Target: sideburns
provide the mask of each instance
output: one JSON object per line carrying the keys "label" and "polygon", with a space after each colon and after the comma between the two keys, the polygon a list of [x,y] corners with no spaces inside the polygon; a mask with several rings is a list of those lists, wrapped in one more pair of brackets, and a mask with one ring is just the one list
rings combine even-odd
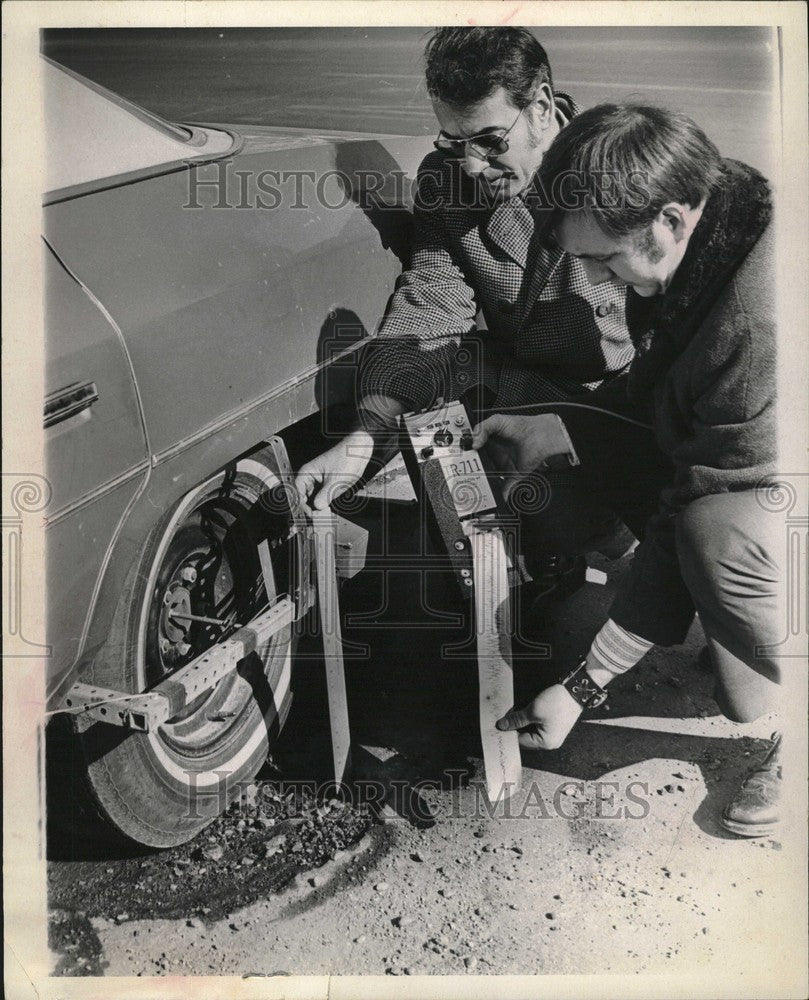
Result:
{"label": "sideburns", "polygon": [[664,250],[659,244],[654,235],[651,224],[648,224],[634,235],[634,240],[635,248],[646,257],[652,263],[656,263],[661,260],[664,255]]}

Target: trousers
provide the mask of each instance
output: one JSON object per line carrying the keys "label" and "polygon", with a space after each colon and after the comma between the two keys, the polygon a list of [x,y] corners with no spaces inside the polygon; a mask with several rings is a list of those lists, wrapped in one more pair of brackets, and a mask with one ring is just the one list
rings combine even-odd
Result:
{"label": "trousers", "polygon": [[[781,665],[777,653],[784,629],[778,559],[779,538],[784,532],[778,516],[758,503],[757,491],[751,489],[701,496],[675,514],[672,559],[678,586],[674,588],[673,604],[686,602],[686,620],[695,608],[706,636],[716,683],[715,698],[724,715],[737,722],[748,722],[777,707]],[[603,446],[580,467],[544,475],[548,483],[541,509],[520,511],[520,544],[524,551],[544,555],[577,555],[594,549],[605,528],[617,515],[641,541],[650,518],[655,517],[661,489],[672,481],[673,466],[657,446],[652,433],[610,420],[594,430]],[[655,622],[648,622],[649,629],[635,627],[637,634],[668,646],[672,641],[655,638]]]}

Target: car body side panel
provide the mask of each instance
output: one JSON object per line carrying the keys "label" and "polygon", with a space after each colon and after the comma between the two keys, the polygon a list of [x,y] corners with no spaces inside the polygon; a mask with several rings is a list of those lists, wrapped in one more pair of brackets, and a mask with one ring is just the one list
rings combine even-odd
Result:
{"label": "car body side panel", "polygon": [[[73,492],[59,495],[63,517],[50,529],[49,578],[71,578],[64,602],[54,597],[52,637],[58,637],[48,690],[56,697],[104,642],[131,563],[160,518],[190,489],[267,438],[331,403],[345,400],[353,390],[358,340],[376,329],[408,249],[410,178],[424,153],[416,139],[331,139],[256,129],[245,140],[244,151],[227,166],[211,163],[50,204],[44,211],[47,239],[71,274],[62,275],[114,332],[118,328],[134,371],[136,389],[123,378],[122,358],[101,352],[96,355],[99,382],[113,369],[120,379],[122,441],[100,441],[78,460],[88,482],[77,486],[76,470],[60,470]],[[64,372],[64,345],[49,358],[55,371]],[[331,179],[318,198],[317,180],[330,171]],[[361,195],[368,176],[375,194],[368,202]],[[326,371],[335,352],[347,349],[341,361]],[[215,183],[190,189],[190,177]],[[57,313],[63,289],[52,283]],[[127,467],[133,480],[112,482]],[[80,345],[64,335],[62,341],[80,354]],[[146,440],[135,401],[140,400]],[[280,186],[280,202],[269,190]]]}
{"label": "car body side panel", "polygon": [[[379,323],[400,266],[387,235],[368,213],[346,196],[344,143],[309,139],[310,145],[261,151],[254,142],[228,165],[217,162],[49,206],[46,212],[48,238],[76,274],[95,293],[123,330],[136,372],[153,453],[158,457],[206,427],[221,427],[250,405],[311,370],[321,359],[337,313],[359,334],[372,332]],[[387,172],[404,172],[395,156],[378,142],[362,142],[370,172],[381,162]],[[406,225],[409,217],[403,198],[385,209],[385,222]],[[360,161],[355,147],[347,156],[354,175]]]}
{"label": "car body side panel", "polygon": [[84,290],[45,247],[44,276],[46,295],[46,399],[74,385],[93,383],[99,397],[92,405],[45,429],[46,473],[53,492],[46,512],[48,579],[69,582],[69,586],[50,587],[47,619],[51,680],[68,669],[79,653],[96,583],[118,526],[138,488],[148,474],[148,448],[132,374],[120,335]]}
{"label": "car body side panel", "polygon": [[[47,693],[50,700],[55,690],[72,675],[74,666],[84,652],[86,631],[90,626],[91,614],[97,607],[96,585],[108,559],[116,549],[111,549],[124,516],[143,481],[131,479],[98,496],[47,528],[47,574],[50,581],[65,581],[60,585],[51,585],[48,591],[47,614],[48,642],[52,649],[48,664]],[[120,577],[117,593],[104,596],[119,598],[127,565],[116,567],[116,578]],[[112,615],[106,617],[104,628],[108,630]],[[118,547],[116,558],[120,559],[122,551]]]}
{"label": "car body side panel", "polygon": [[46,348],[45,385],[46,399],[54,399],[73,385],[94,384],[98,397],[90,407],[45,429],[46,471],[54,493],[48,510],[52,516],[90,496],[108,484],[130,474],[148,459],[148,449],[132,371],[119,332],[46,246],[44,253]]}

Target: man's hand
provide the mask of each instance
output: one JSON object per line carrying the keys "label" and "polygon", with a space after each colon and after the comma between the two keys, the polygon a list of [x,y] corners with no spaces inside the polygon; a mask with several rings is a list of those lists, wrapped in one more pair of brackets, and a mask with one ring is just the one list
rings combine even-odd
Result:
{"label": "man's hand", "polygon": [[472,446],[477,450],[486,444],[488,453],[500,471],[525,475],[537,469],[549,456],[566,453],[569,446],[556,415],[548,414],[526,416],[495,414],[477,425],[473,430]]}
{"label": "man's hand", "polygon": [[313,504],[314,508],[320,510],[326,509],[334,500],[357,482],[363,474],[374,451],[374,441],[370,434],[363,430],[358,430],[351,433],[331,448],[301,467],[295,481],[295,486],[304,501],[317,489]]}
{"label": "man's hand", "polygon": [[582,707],[561,684],[555,684],[541,692],[521,710],[512,710],[495,724],[499,731],[523,730],[518,737],[520,745],[529,748],[552,750],[561,746],[582,712]]}

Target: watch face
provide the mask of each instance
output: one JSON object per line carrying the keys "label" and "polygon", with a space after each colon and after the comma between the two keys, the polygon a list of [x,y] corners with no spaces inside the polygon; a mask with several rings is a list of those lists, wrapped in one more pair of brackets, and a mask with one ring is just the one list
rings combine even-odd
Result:
{"label": "watch face", "polygon": [[607,692],[602,690],[589,699],[588,704],[588,708],[592,709],[600,706],[607,700]]}
{"label": "watch face", "polygon": [[596,685],[589,677],[586,673],[582,673],[573,679],[569,686],[569,691],[577,701],[585,707],[590,709],[598,707],[607,699],[607,692]]}

